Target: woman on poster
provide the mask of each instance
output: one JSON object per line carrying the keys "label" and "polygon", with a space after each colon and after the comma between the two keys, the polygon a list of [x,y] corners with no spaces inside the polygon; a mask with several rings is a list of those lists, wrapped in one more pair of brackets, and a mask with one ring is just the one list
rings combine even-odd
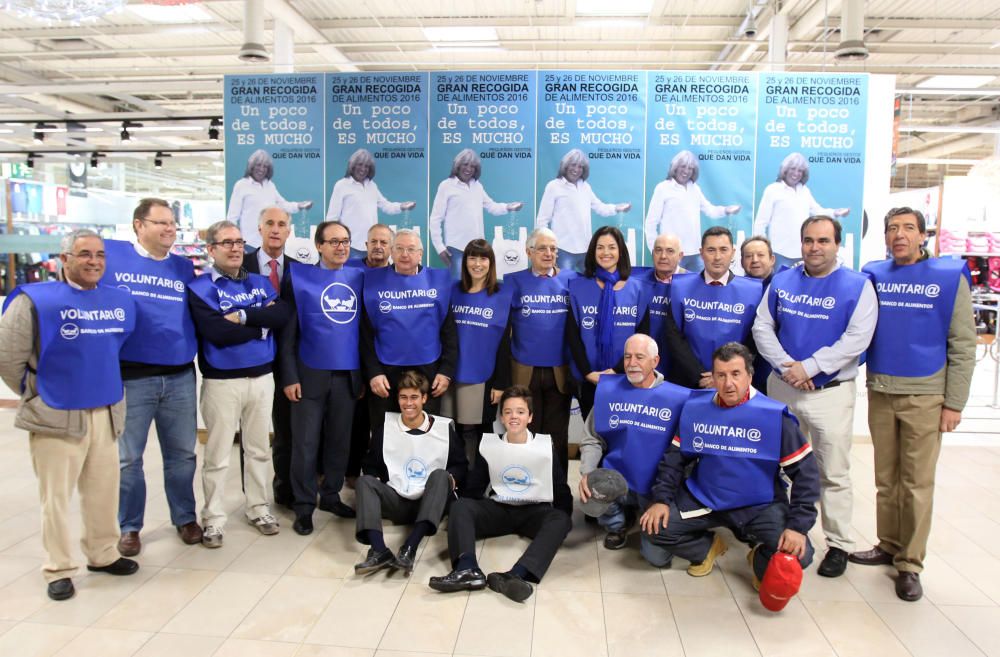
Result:
{"label": "woman on poster", "polygon": [[237,181],[234,185],[226,218],[239,226],[241,234],[248,247],[260,247],[262,242],[258,227],[258,223],[261,211],[269,207],[276,206],[291,214],[311,208],[314,201],[286,201],[278,191],[272,180],[274,173],[274,164],[271,156],[265,149],[257,149],[248,159],[244,177]]}

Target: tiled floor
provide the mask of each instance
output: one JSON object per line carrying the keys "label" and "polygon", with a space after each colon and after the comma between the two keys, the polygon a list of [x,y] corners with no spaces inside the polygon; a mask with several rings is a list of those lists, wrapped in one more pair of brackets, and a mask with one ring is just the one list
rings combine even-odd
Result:
{"label": "tiled floor", "polygon": [[[833,655],[866,657],[1000,655],[1000,413],[988,407],[992,392],[992,363],[977,371],[975,391],[961,434],[947,437],[940,461],[935,522],[924,580],[926,596],[912,605],[894,598],[890,569],[850,567],[846,576],[829,581],[808,570],[801,594],[779,615],[763,610],[751,588],[744,547],[726,536],[732,546],[713,575],[699,580],[686,576],[682,560],[663,572],[649,567],[638,557],[634,534],[628,549],[614,553],[601,548],[599,533],[576,512],[574,529],[536,594],[519,606],[489,591],[446,595],[429,590],[426,578],[448,571],[444,531],[425,542],[412,578],[379,574],[366,579],[353,577],[352,566],[364,553],[353,537],[353,524],[317,511],[315,534],[305,538],[292,533],[290,513],[281,512],[282,532],[275,537],[261,537],[241,519],[238,475],[233,469],[229,484],[231,514],[223,549],[183,546],[168,521],[155,441],[147,453],[150,493],[140,573],[127,579],[81,573],[74,600],[56,603],[47,599],[42,579],[37,494],[24,432],[12,428],[13,410],[0,410],[0,657],[72,656],[137,657],[343,657],[427,655],[474,655],[504,657],[670,656]],[[872,448],[861,441],[854,446],[855,526],[859,546],[867,547],[874,538]],[[485,569],[507,569],[526,542],[513,536],[481,543],[481,563]],[[389,528],[387,536],[394,547],[402,540],[404,528]]]}

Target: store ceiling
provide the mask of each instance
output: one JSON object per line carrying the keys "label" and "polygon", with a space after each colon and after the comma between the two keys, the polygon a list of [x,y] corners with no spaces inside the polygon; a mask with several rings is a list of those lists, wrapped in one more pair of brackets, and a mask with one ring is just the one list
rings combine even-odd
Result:
{"label": "store ceiling", "polygon": [[[593,0],[265,0],[265,41],[273,61],[253,66],[236,58],[243,40],[243,1],[209,0],[165,8],[166,14],[150,15],[152,4],[132,1],[122,10],[80,25],[37,21],[0,11],[0,152],[76,148],[106,152],[132,149],[180,151],[214,146],[208,140],[208,118],[222,114],[222,76],[291,70],[275,63],[274,25],[287,25],[295,37],[287,55],[295,71],[559,68],[769,70],[768,40],[775,11],[786,16],[790,27],[786,70],[895,73],[902,98],[900,156],[918,161],[898,168],[894,188],[936,185],[944,174],[964,174],[972,162],[997,153],[1000,109],[1000,1],[874,0],[865,3],[865,28],[870,57],[862,62],[839,62],[832,56],[840,40],[841,0],[616,0],[610,3]],[[163,165],[173,184],[222,191],[217,153],[178,153]],[[47,132],[41,146],[32,141],[36,121],[110,118],[117,122],[86,125],[98,131]],[[159,173],[152,169],[153,153],[116,153],[111,157],[143,172],[138,192],[154,191]],[[483,41],[453,45],[427,28],[493,27]],[[917,87],[938,75],[983,76],[980,87],[963,91],[939,81],[935,90]],[[134,131],[131,145],[120,144],[120,118],[170,127],[171,131]],[[753,9],[756,36],[746,37],[748,7]],[[593,15],[594,5],[613,6],[610,15]],[[57,161],[64,156],[48,154],[44,161]]]}

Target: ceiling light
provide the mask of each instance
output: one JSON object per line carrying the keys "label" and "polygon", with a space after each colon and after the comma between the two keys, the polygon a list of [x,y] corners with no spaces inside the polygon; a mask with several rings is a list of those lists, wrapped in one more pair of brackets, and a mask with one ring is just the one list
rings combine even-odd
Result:
{"label": "ceiling light", "polygon": [[99,164],[99,160],[100,154],[96,152],[91,154],[90,163],[91,168],[97,168]]}
{"label": "ceiling light", "polygon": [[154,159],[154,168],[157,169],[162,169],[163,162],[162,158],[162,154],[158,153]]}
{"label": "ceiling light", "polygon": [[6,0],[3,4],[4,8],[12,10],[20,16],[44,21],[77,23],[84,20],[95,19],[114,11],[120,10],[125,3],[125,0]]}
{"label": "ceiling light", "polygon": [[43,132],[37,130],[33,132],[33,142],[36,144],[43,144],[45,136]]}
{"label": "ceiling light", "polygon": [[150,22],[157,23],[177,24],[212,21],[214,17],[196,3],[170,5],[164,4],[133,4],[127,7],[128,11]]}
{"label": "ceiling light", "polygon": [[29,151],[26,158],[26,164],[28,168],[33,168],[35,164],[35,154]]}
{"label": "ceiling light", "polygon": [[217,118],[213,118],[210,124],[208,131],[209,140],[212,142],[219,142],[220,129],[222,125],[221,119]]}
{"label": "ceiling light", "polygon": [[975,89],[983,86],[994,80],[996,76],[986,75],[938,75],[927,78],[915,86],[922,89],[927,88],[962,89]]}
{"label": "ceiling light", "polygon": [[436,42],[499,42],[499,37],[495,28],[491,27],[459,27],[431,27],[423,28],[424,35],[429,41]]}
{"label": "ceiling light", "polygon": [[653,0],[576,0],[576,16],[647,16],[653,8]]}

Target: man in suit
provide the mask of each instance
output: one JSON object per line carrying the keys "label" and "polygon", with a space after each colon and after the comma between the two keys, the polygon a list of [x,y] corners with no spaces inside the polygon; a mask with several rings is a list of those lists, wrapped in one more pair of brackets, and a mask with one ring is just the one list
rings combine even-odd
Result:
{"label": "man in suit", "polygon": [[[285,245],[291,234],[291,222],[289,214],[277,206],[268,206],[261,211],[258,222],[258,229],[262,242],[261,247],[248,252],[244,258],[244,267],[248,273],[261,274],[268,278],[275,290],[280,293],[291,263],[298,261],[284,254]],[[274,364],[275,390],[272,410],[273,438],[271,447],[274,470],[273,490],[275,503],[287,507],[292,507],[293,495],[290,476],[292,446],[291,419],[291,405],[280,384],[281,356],[279,352]]]}
{"label": "man in suit", "polygon": [[[352,415],[362,384],[358,343],[362,312],[360,304],[364,274],[360,269],[344,266],[350,254],[351,235],[347,226],[337,221],[326,221],[318,225],[314,239],[321,261],[314,266],[296,262],[291,266],[284,297],[294,309],[294,314],[280,335],[281,381],[283,393],[296,409],[291,421],[292,440],[291,481],[296,519],[292,528],[301,536],[313,532],[312,516],[319,494],[319,508],[341,517],[354,517],[356,512],[340,500],[350,448]],[[317,473],[324,475],[319,485]]]}

